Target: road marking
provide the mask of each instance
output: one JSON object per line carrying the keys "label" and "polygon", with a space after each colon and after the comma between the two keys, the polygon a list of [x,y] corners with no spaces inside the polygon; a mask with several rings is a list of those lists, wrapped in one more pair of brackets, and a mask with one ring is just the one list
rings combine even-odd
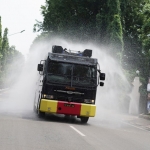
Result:
{"label": "road marking", "polygon": [[142,128],[131,124],[126,122],[123,122],[123,123],[136,128],[141,130],[148,131],[148,130]]}
{"label": "road marking", "polygon": [[85,135],[74,127],[73,126],[69,126],[79,134],[82,136],[86,136]]}

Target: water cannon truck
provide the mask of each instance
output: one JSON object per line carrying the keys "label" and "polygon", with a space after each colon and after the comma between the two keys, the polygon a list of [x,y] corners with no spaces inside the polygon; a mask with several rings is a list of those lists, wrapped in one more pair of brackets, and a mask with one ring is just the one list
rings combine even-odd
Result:
{"label": "water cannon truck", "polygon": [[92,50],[86,48],[83,52],[79,51],[67,50],[61,46],[54,45],[52,48],[52,52],[49,52],[45,59],[40,61],[36,69],[39,71],[39,77],[37,83],[37,88],[35,94],[34,105],[34,109],[37,113],[39,117],[43,117],[47,113],[63,114],[67,116],[75,116],[78,118],[80,118],[82,123],[87,123],[90,117],[94,117],[96,113],[96,98],[97,86],[104,86],[104,82],[100,82],[105,80],[105,73],[101,73],[100,67],[96,58],[92,58]]}

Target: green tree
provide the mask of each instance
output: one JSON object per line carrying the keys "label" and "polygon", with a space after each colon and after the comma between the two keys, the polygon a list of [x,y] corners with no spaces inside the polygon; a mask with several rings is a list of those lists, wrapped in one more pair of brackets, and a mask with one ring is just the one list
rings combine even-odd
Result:
{"label": "green tree", "polygon": [[[139,72],[144,72],[141,70],[143,67],[142,60],[144,57],[142,51],[142,45],[141,34],[141,30],[143,23],[143,16],[142,14],[143,8],[145,4],[145,0],[143,0],[141,3],[141,0],[132,0],[134,1],[126,0],[121,0],[121,16],[123,31],[124,47],[122,63],[123,67],[129,72],[130,72],[131,76],[133,76],[135,75],[135,72],[137,69],[141,71]],[[134,77],[130,78],[132,79]],[[133,71],[134,73],[132,73]]]}
{"label": "green tree", "polygon": [[0,18],[0,53],[1,53],[2,41],[2,28],[1,19],[1,15]]}
{"label": "green tree", "polygon": [[149,38],[150,30],[150,21],[149,17],[150,13],[150,2],[147,1],[147,4],[146,2],[143,8],[142,14],[143,18],[143,24],[141,30],[140,38],[142,42],[142,47],[143,61],[142,59],[143,69],[141,66],[142,74],[145,80],[143,80],[145,84],[144,84],[146,88],[147,80],[147,78],[150,77],[150,36]]}
{"label": "green tree", "polygon": [[109,44],[108,39],[109,36],[107,32],[108,23],[107,14],[109,10],[108,11],[107,0],[102,0],[100,4],[99,2],[98,13],[96,15],[96,32],[97,32],[96,36],[97,42],[102,44],[102,42],[104,46],[105,45]]}
{"label": "green tree", "polygon": [[6,63],[7,55],[9,47],[8,36],[7,38],[8,33],[8,29],[6,28],[5,28],[2,40],[2,55],[3,55],[2,59],[2,63],[3,69]]}
{"label": "green tree", "polygon": [[44,31],[51,31],[57,34],[72,37],[72,38],[76,36],[79,39],[86,40],[84,39],[89,39],[89,37],[92,37],[95,33],[95,29],[94,31],[96,20],[96,14],[98,10],[98,4],[97,6],[98,1],[96,0],[95,1],[87,0],[82,1],[76,0],[73,1],[69,0],[63,0],[65,1],[59,0],[58,1],[52,0],[47,0],[46,2],[46,6],[43,6],[41,7],[44,20],[42,24],[40,23],[35,24],[35,30],[36,32],[36,27],[38,27]]}
{"label": "green tree", "polygon": [[[2,37],[2,33],[1,16],[0,18],[0,88],[4,88],[4,86],[8,86],[18,78],[19,73],[21,70],[23,64],[25,60],[23,55],[18,51],[16,50],[15,46],[9,46],[8,33],[8,28],[5,28],[3,35]],[[13,77],[11,75],[12,73],[15,74]]]}
{"label": "green tree", "polygon": [[123,49],[122,27],[121,23],[120,12],[120,4],[119,0],[116,0],[112,2],[109,0],[101,0],[103,1],[95,0],[73,0],[75,1],[67,0],[57,0],[59,1],[51,0],[47,0],[46,5],[41,7],[42,11],[43,18],[44,18],[43,22],[38,22],[34,26],[34,31],[37,31],[42,30],[48,32],[53,32],[53,34],[56,34],[61,35],[66,38],[68,37],[72,39],[77,39],[80,41],[96,41],[100,43],[101,44],[105,44],[110,46],[111,48],[112,54],[120,55]]}
{"label": "green tree", "polygon": [[107,33],[111,33],[109,34],[110,36],[108,37],[110,37],[108,41],[110,42],[110,43],[111,48],[112,46],[111,51],[114,53],[120,57],[121,57],[121,56],[123,49],[123,34],[122,29],[121,18],[120,1],[118,0],[112,0],[114,1],[109,0],[107,1],[108,11],[109,9],[108,16],[108,24]]}
{"label": "green tree", "polygon": [[1,69],[1,64],[2,52],[2,28],[1,19],[1,15],[0,17],[0,71]]}

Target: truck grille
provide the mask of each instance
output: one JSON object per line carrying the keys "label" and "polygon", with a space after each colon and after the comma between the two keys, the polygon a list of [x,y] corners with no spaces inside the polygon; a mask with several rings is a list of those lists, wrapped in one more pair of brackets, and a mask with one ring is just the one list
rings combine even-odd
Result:
{"label": "truck grille", "polygon": [[69,97],[65,96],[56,96],[56,98],[54,99],[61,101],[73,102],[80,103],[84,102],[83,98],[79,98],[71,97],[67,96]]}

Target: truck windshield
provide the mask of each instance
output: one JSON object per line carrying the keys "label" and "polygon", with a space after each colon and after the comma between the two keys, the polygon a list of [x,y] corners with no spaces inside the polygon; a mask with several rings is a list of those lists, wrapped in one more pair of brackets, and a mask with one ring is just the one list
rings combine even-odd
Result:
{"label": "truck windshield", "polygon": [[58,82],[63,84],[69,83],[73,85],[80,85],[91,86],[95,86],[96,84],[96,78],[97,80],[96,71],[96,67],[94,66],[90,66],[78,64],[65,63],[52,61],[49,61],[47,70],[48,74],[48,81],[51,82]]}

